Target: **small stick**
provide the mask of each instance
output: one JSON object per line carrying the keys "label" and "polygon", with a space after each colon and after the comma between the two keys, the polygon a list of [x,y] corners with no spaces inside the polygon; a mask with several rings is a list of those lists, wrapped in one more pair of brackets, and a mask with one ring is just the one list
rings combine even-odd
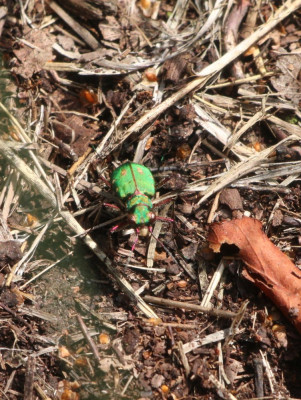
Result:
{"label": "small stick", "polygon": [[183,348],[183,344],[182,341],[178,341],[180,342],[177,342],[178,351],[184,368],[185,369],[185,373],[186,377],[189,377],[191,370],[190,366],[189,365],[188,360]]}
{"label": "small stick", "polygon": [[56,2],[52,1],[50,1],[49,3],[48,1],[48,6],[67,24],[83,39],[85,43],[89,45],[93,50],[97,49],[100,45],[93,35],[86,29],[80,24],[77,22],[60,7]]}
{"label": "small stick", "polygon": [[176,328],[187,329],[199,329],[199,324],[187,324],[171,322],[165,322],[161,321],[157,323],[154,324],[150,321],[146,319],[143,319],[144,322],[149,326],[159,326]]}
{"label": "small stick", "polygon": [[128,380],[123,389],[121,393],[121,396],[124,396],[127,390],[127,389],[134,377],[135,376],[131,375]]}
{"label": "small stick", "polygon": [[200,305],[209,309],[210,301],[220,281],[225,268],[225,266],[224,259],[222,258],[211,280],[209,285],[204,294]]}
{"label": "small stick", "polygon": [[95,344],[89,333],[87,328],[83,320],[80,315],[77,315],[77,318],[79,322],[81,330],[89,345],[92,351],[94,356],[98,362],[99,363],[101,359],[96,345]]}
{"label": "small stick", "polygon": [[[249,1],[244,0],[237,3],[233,8],[227,19],[225,26],[224,33],[224,41],[227,52],[229,52],[234,49],[237,45],[238,29],[241,23],[247,12],[250,5]],[[240,79],[244,78],[243,65],[238,57],[231,65],[232,72],[235,77]]]}
{"label": "small stick", "polygon": [[24,325],[32,332],[32,328],[30,324],[26,321],[19,315],[16,313],[10,308],[1,302],[0,303],[0,307],[12,315],[16,320],[20,322]]}
{"label": "small stick", "polygon": [[33,400],[34,376],[36,370],[35,366],[36,362],[36,358],[32,356],[29,356],[27,362],[25,375],[24,392],[24,400]]}
{"label": "small stick", "polygon": [[[210,374],[209,377],[209,381],[214,385],[218,392],[220,391],[223,396],[222,398],[226,399],[227,400],[237,400],[237,398],[230,393],[215,377],[214,375]],[[221,397],[220,395],[219,397]]]}
{"label": "small stick", "polygon": [[37,392],[42,400],[51,400],[51,398],[47,396],[45,392],[43,390],[36,381],[34,384],[34,388]]}
{"label": "small stick", "polygon": [[171,300],[161,298],[147,295],[142,298],[146,301],[155,304],[172,308],[178,308],[205,313],[211,315],[219,317],[229,318],[233,318],[237,317],[238,314],[230,311],[227,311],[215,309],[204,307],[194,304],[190,304],[190,303]]}
{"label": "small stick", "polygon": [[[8,390],[10,390],[12,383],[14,379],[15,375],[17,371],[18,370],[13,370],[8,379],[5,386],[3,393],[7,393]],[[2,394],[2,389],[1,392]]]}
{"label": "small stick", "polygon": [[80,305],[83,309],[92,315],[99,320],[102,325],[107,328],[115,331],[117,330],[116,326],[107,321],[104,317],[102,317],[101,313],[97,313],[92,310],[79,300],[80,299],[74,298],[75,302]]}
{"label": "small stick", "polygon": [[[163,221],[158,218],[157,219],[153,232],[151,232],[152,237],[150,241],[148,250],[147,255],[147,267],[152,269],[154,262],[155,251],[159,235],[162,227]],[[162,212],[163,216],[166,216],[169,209],[171,205],[171,203],[167,203],[169,204],[166,204]],[[164,244],[162,247],[164,248]]]}
{"label": "small stick", "polygon": [[245,313],[249,302],[248,300],[245,300],[241,306],[237,314],[237,315],[233,320],[230,328],[230,332],[226,339],[225,340],[223,347],[225,348],[233,338],[237,331]]}
{"label": "small stick", "polygon": [[253,361],[255,384],[255,388],[256,396],[260,398],[264,396],[263,383],[263,363],[261,358],[254,358]]}
{"label": "small stick", "polygon": [[213,201],[212,205],[207,221],[208,224],[211,224],[213,222],[216,210],[217,210],[219,202],[219,199],[221,192],[220,190],[219,192],[217,192]]}

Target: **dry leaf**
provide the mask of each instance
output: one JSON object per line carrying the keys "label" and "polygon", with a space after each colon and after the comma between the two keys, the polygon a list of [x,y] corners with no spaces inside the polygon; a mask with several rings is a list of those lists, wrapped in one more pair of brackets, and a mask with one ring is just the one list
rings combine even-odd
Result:
{"label": "dry leaf", "polygon": [[217,253],[223,243],[232,244],[236,245],[240,250],[239,255],[247,266],[244,276],[252,281],[258,287],[273,301],[282,312],[295,326],[297,330],[301,333],[301,271],[292,263],[290,259],[275,246],[268,238],[261,229],[262,225],[259,221],[251,218],[243,217],[245,218],[229,221],[225,221],[211,225],[208,238],[211,248]]}

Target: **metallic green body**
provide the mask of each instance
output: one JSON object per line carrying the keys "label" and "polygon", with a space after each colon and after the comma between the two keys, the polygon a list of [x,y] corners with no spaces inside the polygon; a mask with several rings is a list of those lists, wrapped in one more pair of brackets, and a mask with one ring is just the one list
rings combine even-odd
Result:
{"label": "metallic green body", "polygon": [[129,220],[136,225],[148,225],[154,217],[154,215],[151,211],[153,206],[151,200],[151,199],[155,194],[155,183],[151,172],[147,167],[135,163],[127,162],[114,170],[111,177],[111,181],[113,189],[119,198],[124,201],[127,210],[129,214]]}
{"label": "metallic green body", "polygon": [[142,165],[134,163],[128,162],[119,167],[113,171],[111,179],[112,186],[118,197],[124,200],[131,196],[135,194],[143,194],[150,198],[155,195],[155,183],[152,174],[148,168]]}

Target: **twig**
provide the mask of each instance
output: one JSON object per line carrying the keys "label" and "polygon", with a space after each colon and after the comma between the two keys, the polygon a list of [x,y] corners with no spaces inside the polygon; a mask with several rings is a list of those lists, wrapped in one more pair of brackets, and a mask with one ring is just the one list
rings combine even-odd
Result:
{"label": "twig", "polygon": [[[8,110],[0,101],[0,107],[4,113],[8,116],[12,124],[17,131],[20,138],[23,143],[30,143],[31,145],[31,140],[23,129],[19,122]],[[52,184],[47,177],[45,172],[40,164],[40,163],[36,155],[32,150],[28,150],[29,154],[33,160],[35,165],[42,176],[44,180],[51,190],[54,191],[54,186],[53,188]],[[16,144],[17,148],[21,145],[18,143]]]}
{"label": "twig", "polygon": [[210,224],[213,222],[215,215],[216,212],[218,207],[219,201],[220,196],[221,192],[219,192],[216,194],[211,207],[208,218],[207,219],[207,223]]}
{"label": "twig", "polygon": [[10,388],[14,379],[15,375],[17,371],[15,368],[15,371],[14,369],[7,380],[4,390],[4,393],[6,393]]}
{"label": "twig", "polygon": [[266,372],[266,376],[267,376],[269,382],[270,388],[272,394],[275,394],[275,387],[277,384],[274,374],[270,365],[266,357],[266,353],[261,350],[260,349],[260,353],[262,357],[262,362]]}
{"label": "twig", "polygon": [[226,147],[230,149],[232,148],[242,135],[256,123],[260,121],[265,119],[267,112],[271,110],[272,106],[267,107],[269,108],[264,109],[264,108],[251,117],[235,134],[233,134],[228,142]]}
{"label": "twig", "polygon": [[36,370],[35,366],[36,358],[31,356],[29,356],[27,360],[26,370],[25,374],[24,393],[24,400],[32,400],[33,398],[34,378],[35,370]]}
{"label": "twig", "polygon": [[35,251],[39,244],[52,222],[52,217],[45,225],[33,242],[30,248],[22,258],[17,264],[16,267],[14,266],[11,271],[6,281],[6,286],[10,286],[12,280],[16,273],[17,273],[22,276],[26,268],[26,266],[25,262],[30,259],[30,258]]}
{"label": "twig", "polygon": [[[249,0],[242,0],[237,3],[233,8],[230,13],[225,25],[224,34],[224,39],[225,47],[227,51],[231,51],[237,44],[238,29],[249,8],[250,4]],[[232,63],[231,69],[233,73],[234,77],[242,79],[244,78],[243,67],[242,62],[237,58],[233,64]]]}
{"label": "twig", "polygon": [[23,314],[26,315],[30,316],[31,318],[34,317],[47,321],[48,321],[54,324],[57,323],[57,315],[51,314],[41,310],[34,309],[33,307],[29,308],[27,308],[24,306],[18,308],[18,311]]}
{"label": "twig", "polygon": [[253,361],[254,372],[255,378],[255,388],[256,396],[259,397],[259,398],[264,396],[263,383],[263,363],[261,358],[254,358]]}
{"label": "twig", "polygon": [[94,342],[90,335],[86,326],[83,320],[80,315],[77,315],[77,318],[79,322],[82,332],[88,343],[90,347],[92,352],[98,363],[99,363],[101,359],[97,347]]}
{"label": "twig", "polygon": [[241,323],[247,308],[249,301],[247,300],[245,301],[244,301],[239,310],[236,317],[233,320],[231,324],[231,326],[229,330],[229,334],[225,340],[224,347],[226,347],[233,338],[237,331],[238,331],[240,323]]}
{"label": "twig", "polygon": [[121,120],[125,114],[128,110],[130,106],[136,98],[136,94],[135,93],[122,110],[120,114],[107,133],[99,145],[96,149],[94,156],[90,158],[93,159],[97,156],[101,156],[104,149],[107,144],[107,143],[119,124]]}
{"label": "twig", "polygon": [[[163,223],[164,222],[160,220],[156,221],[152,236],[150,240],[147,255],[147,268],[152,268],[154,263],[155,251],[158,239]],[[161,216],[165,217],[166,216],[171,205],[171,203],[167,203],[161,213]]]}
{"label": "twig", "polygon": [[200,306],[201,305],[190,304],[190,303],[171,300],[156,297],[147,295],[142,298],[146,301],[157,305],[164,306],[171,308],[177,308],[199,312],[219,317],[229,318],[233,318],[237,316],[237,313],[231,312],[232,311],[227,311],[209,308]]}
{"label": "twig", "polygon": [[218,393],[219,391],[223,394],[222,398],[228,400],[237,400],[237,398],[230,393],[214,376],[215,375],[210,374],[208,379],[212,382]]}
{"label": "twig", "polygon": [[189,377],[191,369],[190,368],[187,357],[185,353],[183,348],[183,344],[182,341],[178,341],[180,342],[177,342],[178,351],[184,368],[186,377]]}
{"label": "twig", "polygon": [[148,320],[144,320],[145,323],[149,326],[161,326],[174,328],[187,329],[197,329],[199,328],[199,324],[188,324],[182,323],[166,322],[160,321],[160,319],[154,324]]}
{"label": "twig", "polygon": [[51,2],[47,2],[48,4],[56,14],[76,32],[93,50],[96,50],[100,45],[96,39],[92,36],[90,32],[77,22],[69,15],[57,4],[53,1],[49,1]]}
{"label": "twig", "polygon": [[260,74],[258,74],[240,79],[228,80],[222,81],[222,80],[218,83],[212,85],[208,85],[205,89],[214,89],[226,87],[240,85],[246,83],[252,82],[257,80],[261,80],[272,76],[276,74],[273,72],[269,72],[264,75]]}
{"label": "twig", "polygon": [[10,314],[18,321],[22,324],[26,326],[30,331],[31,332],[32,332],[32,328],[30,324],[26,321],[19,315],[10,308],[1,302],[0,303],[0,307],[6,311]]}
{"label": "twig", "polygon": [[289,134],[293,134],[297,136],[301,137],[301,127],[297,125],[287,122],[273,115],[269,116],[267,116],[267,120],[277,125],[278,125],[288,132]]}
{"label": "twig", "polygon": [[[212,116],[197,104],[194,104],[195,110],[198,116],[197,121],[201,126],[213,136],[221,143],[226,146],[228,142],[231,137],[231,132],[217,119]],[[231,150],[240,160],[242,160],[254,154],[255,154],[255,150],[252,149],[243,144],[244,143],[237,142]],[[201,142],[213,150],[211,144],[205,139]],[[214,150],[221,158],[226,156],[221,152]]]}
{"label": "twig", "polygon": [[100,324],[107,328],[115,331],[117,330],[116,326],[108,322],[105,318],[101,316],[101,313],[97,313],[92,310],[79,300],[80,299],[74,298],[75,302],[79,304],[84,310],[88,312],[100,321]]}
{"label": "twig", "polygon": [[36,381],[34,384],[34,388],[37,392],[42,400],[53,400],[49,397],[48,397],[41,387],[39,385]]}
{"label": "twig", "polygon": [[220,281],[221,278],[225,268],[224,259],[221,259],[221,260],[214,274],[206,291],[203,297],[201,304],[202,307],[209,308],[210,301],[217,286]]}
{"label": "twig", "polygon": [[131,382],[134,378],[134,377],[135,376],[131,375],[128,380],[123,389],[121,393],[121,396],[124,396],[127,390],[127,389]]}

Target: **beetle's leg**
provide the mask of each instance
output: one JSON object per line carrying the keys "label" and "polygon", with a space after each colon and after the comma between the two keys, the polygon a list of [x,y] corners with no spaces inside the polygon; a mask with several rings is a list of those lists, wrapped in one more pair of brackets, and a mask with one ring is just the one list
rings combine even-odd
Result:
{"label": "beetle's leg", "polygon": [[168,199],[167,199],[160,201],[157,203],[153,204],[153,207],[156,208],[169,203],[173,202],[173,200],[174,199],[170,198]]}
{"label": "beetle's leg", "polygon": [[109,203],[103,203],[103,205],[108,207],[113,208],[117,210],[121,211],[120,207],[119,207],[116,205]]}
{"label": "beetle's leg", "polygon": [[110,229],[111,234],[112,233],[119,229],[120,228],[121,228],[125,227],[129,225],[129,223],[130,222],[126,221],[121,223],[117,225],[116,225]]}
{"label": "beetle's leg", "polygon": [[107,180],[107,179],[100,175],[99,177],[110,189],[112,186],[111,182]]}
{"label": "beetle's leg", "polygon": [[158,220],[160,221],[173,223],[174,221],[174,219],[166,217],[159,216],[155,216],[155,221]]}

